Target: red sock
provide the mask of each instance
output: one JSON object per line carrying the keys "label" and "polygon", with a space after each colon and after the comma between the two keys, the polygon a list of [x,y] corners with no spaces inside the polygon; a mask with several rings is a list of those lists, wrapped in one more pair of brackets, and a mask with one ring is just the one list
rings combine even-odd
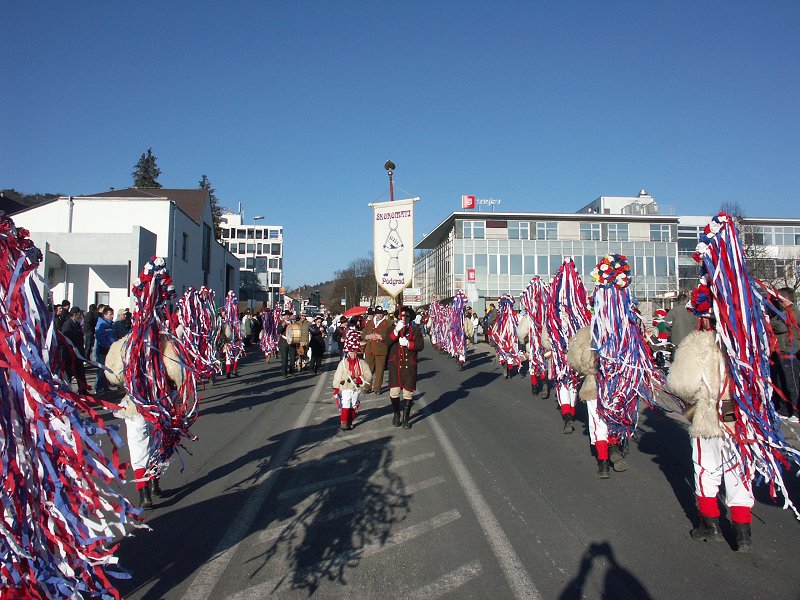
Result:
{"label": "red sock", "polygon": [[230,373],[232,369],[232,366],[229,362],[226,366],[226,373]]}
{"label": "red sock", "polygon": [[597,455],[597,460],[609,460],[608,445],[608,441],[604,440],[597,440],[595,443]]}
{"label": "red sock", "polygon": [[354,419],[355,412],[355,408],[350,408],[346,410],[348,411],[347,419],[348,423],[352,423]]}
{"label": "red sock", "polygon": [[134,469],[134,477],[137,481],[135,483],[137,491],[147,486],[149,481],[145,477],[146,469]]}
{"label": "red sock", "polygon": [[697,502],[699,511],[701,516],[715,518],[720,516],[719,506],[716,497],[709,497],[697,496]]}
{"label": "red sock", "polygon": [[752,522],[752,516],[750,507],[742,506],[731,506],[731,522],[739,524],[748,524]]}
{"label": "red sock", "polygon": [[340,419],[341,423],[347,423],[348,413],[349,409],[343,407],[341,410],[341,414]]}
{"label": "red sock", "polygon": [[562,416],[570,414],[572,414],[571,408],[568,404],[564,404],[560,406]]}
{"label": "red sock", "polygon": [[531,374],[530,379],[531,379],[531,383],[532,385],[536,385],[538,383],[538,379],[536,375],[535,374]]}
{"label": "red sock", "polygon": [[233,364],[233,371],[238,372],[238,361],[234,361]]}
{"label": "red sock", "polygon": [[569,407],[571,416],[573,416],[574,417],[576,413],[576,408],[575,406],[571,406]]}

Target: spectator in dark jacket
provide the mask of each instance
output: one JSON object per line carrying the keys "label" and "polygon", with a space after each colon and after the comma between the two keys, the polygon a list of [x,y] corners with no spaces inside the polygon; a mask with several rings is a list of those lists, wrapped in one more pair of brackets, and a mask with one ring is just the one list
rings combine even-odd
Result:
{"label": "spectator in dark jacket", "polygon": [[117,311],[117,318],[113,323],[113,328],[115,339],[120,339],[126,336],[130,331],[132,327],[132,321],[130,309],[122,308]]}
{"label": "spectator in dark jacket", "polygon": [[94,343],[94,336],[95,328],[99,315],[98,308],[95,304],[91,304],[83,319],[84,351],[84,355],[87,360],[91,360]]}
{"label": "spectator in dark jacket", "polygon": [[[110,347],[116,340],[112,321],[114,312],[112,307],[106,306],[98,319],[95,330],[95,352],[97,362],[104,366],[107,353]],[[98,368],[96,388],[97,393],[103,393],[108,391],[108,383],[102,370]]]}
{"label": "spectator in dark jacket", "polygon": [[81,322],[81,318],[83,314],[82,310],[77,307],[72,307],[69,312],[69,317],[63,325],[61,329],[63,336],[73,344],[74,349],[66,344],[63,347],[63,355],[66,373],[70,383],[73,376],[77,381],[79,388],[79,393],[85,394],[90,392],[90,388],[86,380],[85,371],[83,361],[76,354],[83,351],[84,337]]}

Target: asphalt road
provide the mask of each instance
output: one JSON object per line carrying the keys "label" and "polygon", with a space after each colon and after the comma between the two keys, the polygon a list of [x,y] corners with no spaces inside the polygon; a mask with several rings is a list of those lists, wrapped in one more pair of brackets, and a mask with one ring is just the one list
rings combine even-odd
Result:
{"label": "asphalt road", "polygon": [[[452,360],[427,347],[419,368],[419,394],[410,431],[392,427],[387,393],[364,400],[353,431],[341,432],[331,394],[332,358],[320,376],[302,375],[284,381],[275,362],[267,364],[254,353],[244,362],[239,379],[223,380],[204,391],[200,416],[193,430],[200,437],[177,459],[161,482],[164,493],[146,517],[152,531],[140,531],[120,544],[120,561],[133,575],[119,586],[125,598],[192,600],[227,598],[426,598],[491,599],[514,598],[800,598],[800,524],[791,512],[771,503],[761,489],[754,512],[752,555],[734,553],[731,525],[722,522],[727,544],[694,543],[688,533],[697,517],[692,487],[691,454],[685,427],[679,420],[645,410],[640,433],[628,456],[629,470],[598,480],[585,425],[564,436],[554,400],[533,397],[527,377],[505,378],[482,343],[461,372]],[[794,498],[800,502],[797,480],[793,478]],[[577,416],[585,423],[585,408]]]}

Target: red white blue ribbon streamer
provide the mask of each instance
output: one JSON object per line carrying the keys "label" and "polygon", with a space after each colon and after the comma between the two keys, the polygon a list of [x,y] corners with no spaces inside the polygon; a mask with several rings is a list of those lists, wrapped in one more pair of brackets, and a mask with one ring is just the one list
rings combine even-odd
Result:
{"label": "red white blue ribbon streamer", "polygon": [[497,352],[501,365],[511,368],[520,366],[524,355],[519,351],[519,339],[517,334],[518,318],[513,309],[515,299],[509,294],[505,294],[498,300],[498,316],[494,325],[491,329],[491,338]]}
{"label": "red white blue ribbon streamer", "polygon": [[228,291],[222,313],[223,320],[230,328],[232,337],[225,345],[226,360],[228,364],[236,364],[244,353],[244,347],[241,329],[241,325],[238,314],[238,301],[237,297],[233,291]]}
{"label": "red white blue ribbon streamer", "polygon": [[566,361],[566,354],[569,341],[579,329],[588,325],[590,320],[590,312],[588,308],[588,297],[583,283],[577,272],[574,261],[571,257],[565,257],[550,287],[551,297],[548,306],[547,322],[552,348],[552,358],[555,380],[563,384],[576,385],[578,377]]}

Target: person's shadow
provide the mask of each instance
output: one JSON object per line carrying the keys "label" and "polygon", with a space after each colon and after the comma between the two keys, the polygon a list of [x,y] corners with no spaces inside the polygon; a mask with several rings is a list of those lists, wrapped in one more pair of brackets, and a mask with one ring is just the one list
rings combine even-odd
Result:
{"label": "person's shadow", "polygon": [[567,585],[563,592],[559,596],[559,600],[579,600],[584,597],[584,588],[591,571],[595,563],[607,563],[601,594],[600,598],[608,598],[632,600],[649,600],[651,597],[642,583],[628,570],[618,563],[609,542],[597,543],[593,542],[583,554],[578,573]]}

